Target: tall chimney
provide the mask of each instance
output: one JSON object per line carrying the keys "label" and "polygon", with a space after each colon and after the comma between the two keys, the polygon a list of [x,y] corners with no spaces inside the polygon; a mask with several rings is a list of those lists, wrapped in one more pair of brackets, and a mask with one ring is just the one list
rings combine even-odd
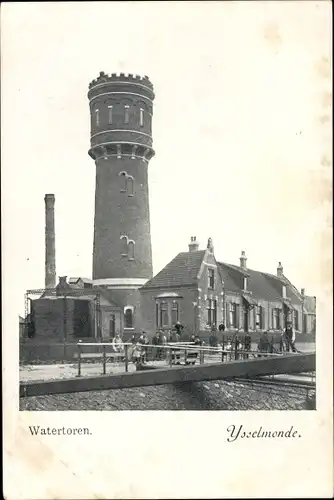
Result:
{"label": "tall chimney", "polygon": [[189,249],[189,253],[190,252],[198,251],[199,247],[199,243],[197,241],[196,236],[191,236],[191,240],[189,246],[188,244]]}
{"label": "tall chimney", "polygon": [[46,194],[44,199],[45,203],[45,288],[55,288],[56,284],[56,272],[55,249],[55,223],[54,212],[55,198],[54,194]]}
{"label": "tall chimney", "polygon": [[281,262],[278,263],[277,272],[277,276],[279,277],[283,277],[283,267]]}
{"label": "tall chimney", "polygon": [[243,269],[247,269],[247,258],[245,252],[246,251],[242,251],[241,253],[240,262],[240,267]]}

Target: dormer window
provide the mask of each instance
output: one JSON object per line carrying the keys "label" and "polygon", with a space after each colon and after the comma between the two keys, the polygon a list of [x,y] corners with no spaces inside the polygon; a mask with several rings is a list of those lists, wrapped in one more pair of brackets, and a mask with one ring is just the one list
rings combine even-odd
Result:
{"label": "dormer window", "polygon": [[212,269],[208,269],[208,288],[210,289],[214,289],[214,283],[215,279],[214,274],[214,270]]}

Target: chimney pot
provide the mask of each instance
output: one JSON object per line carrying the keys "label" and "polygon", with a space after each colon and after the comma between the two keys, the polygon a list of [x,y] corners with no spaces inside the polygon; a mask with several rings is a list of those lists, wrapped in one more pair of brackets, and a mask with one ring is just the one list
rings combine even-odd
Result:
{"label": "chimney pot", "polygon": [[189,249],[189,253],[190,252],[198,251],[199,247],[199,244],[196,239],[196,236],[191,236],[190,244],[188,245]]}
{"label": "chimney pot", "polygon": [[241,251],[240,263],[240,267],[243,269],[246,269],[247,267],[247,258],[245,252],[246,251]]}
{"label": "chimney pot", "polygon": [[283,275],[283,267],[281,262],[278,263],[277,271],[277,275],[278,277],[282,277]]}

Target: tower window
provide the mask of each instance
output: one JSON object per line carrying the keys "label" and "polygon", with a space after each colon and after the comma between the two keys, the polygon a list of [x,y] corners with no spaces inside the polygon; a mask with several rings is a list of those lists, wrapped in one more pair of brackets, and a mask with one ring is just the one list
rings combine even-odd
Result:
{"label": "tower window", "polygon": [[127,256],[128,252],[128,244],[127,237],[125,236],[121,236],[121,253],[123,256]]}
{"label": "tower window", "polygon": [[144,125],[144,109],[142,108],[140,108],[140,126],[143,127]]}
{"label": "tower window", "polygon": [[95,111],[96,117],[96,125],[99,126],[100,124],[100,120],[99,111],[98,107]]}
{"label": "tower window", "polygon": [[125,119],[124,117],[125,124],[128,124],[129,122],[129,106],[127,105],[125,105]]}
{"label": "tower window", "polygon": [[131,308],[127,308],[125,309],[124,318],[124,327],[127,328],[133,328],[133,312]]}
{"label": "tower window", "polygon": [[121,187],[120,191],[122,192],[126,192],[127,190],[127,173],[125,172],[120,172],[119,177],[120,175],[121,183]]}
{"label": "tower window", "polygon": [[127,178],[127,182],[126,183],[128,196],[133,196],[134,194],[134,180],[132,176],[128,176]]}
{"label": "tower window", "polygon": [[108,122],[110,126],[112,123],[112,116],[113,106],[108,106]]}
{"label": "tower window", "polygon": [[128,244],[128,259],[130,260],[134,260],[134,243],[133,241],[129,241]]}

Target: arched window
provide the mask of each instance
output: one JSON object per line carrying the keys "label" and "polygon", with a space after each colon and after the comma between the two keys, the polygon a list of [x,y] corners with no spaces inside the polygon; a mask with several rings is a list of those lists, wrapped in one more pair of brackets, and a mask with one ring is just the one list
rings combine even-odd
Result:
{"label": "arched window", "polygon": [[96,126],[99,126],[100,124],[100,120],[99,109],[97,109],[99,108],[95,109],[96,119]]}
{"label": "arched window", "polygon": [[126,236],[121,236],[121,254],[125,256],[127,256],[128,252],[128,240]]}
{"label": "arched window", "polygon": [[143,127],[144,125],[144,109],[142,108],[140,108],[140,126]]}
{"label": "arched window", "polygon": [[128,243],[128,258],[129,260],[133,260],[134,258],[134,246],[135,246],[133,241],[130,240]]}
{"label": "arched window", "polygon": [[121,182],[121,187],[120,191],[122,192],[126,192],[127,190],[127,173],[123,171],[124,172],[120,172],[119,174]]}
{"label": "arched window", "polygon": [[124,106],[125,110],[124,120],[125,124],[128,124],[129,122],[129,105],[126,105]]}
{"label": "arched window", "polygon": [[113,106],[111,105],[109,106],[108,107],[108,122],[110,126],[112,123],[112,118]]}
{"label": "arched window", "polygon": [[133,328],[133,310],[130,308],[126,308],[124,314],[124,328]]}
{"label": "arched window", "polygon": [[134,194],[134,180],[132,176],[128,176],[127,179],[127,190],[128,196],[133,196]]}

